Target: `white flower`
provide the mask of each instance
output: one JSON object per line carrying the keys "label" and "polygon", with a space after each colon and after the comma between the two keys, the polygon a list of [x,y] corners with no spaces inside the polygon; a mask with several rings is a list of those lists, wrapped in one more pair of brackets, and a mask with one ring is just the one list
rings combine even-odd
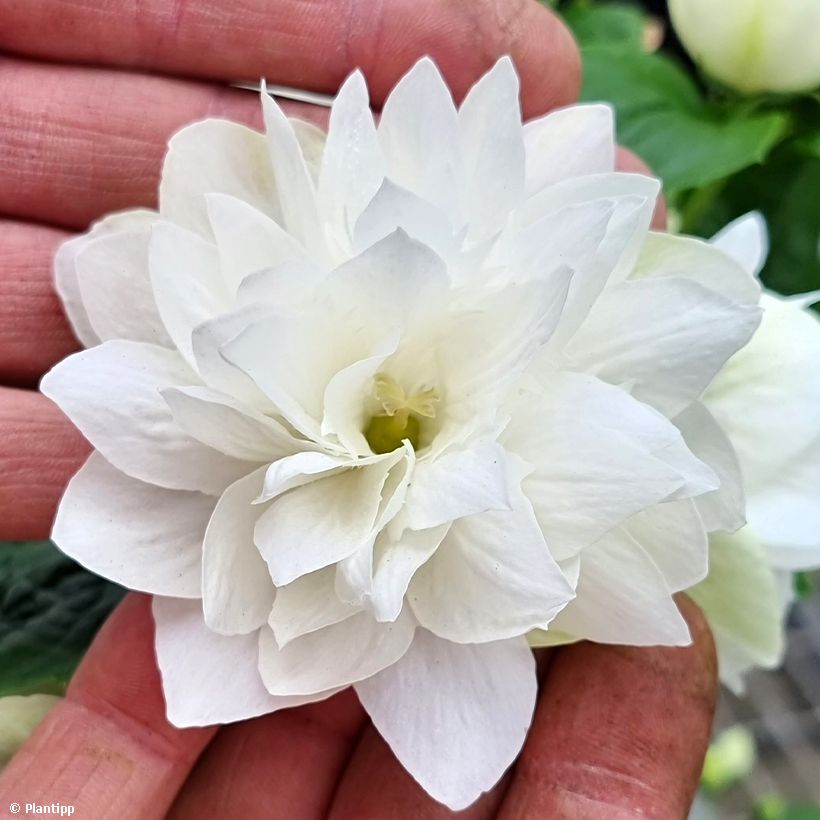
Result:
{"label": "white flower", "polygon": [[743,92],[787,92],[808,91],[820,86],[820,49],[816,46],[820,35],[820,5],[814,0],[671,0],[669,6],[675,30],[691,55],[706,71],[717,79]]}
{"label": "white flower", "polygon": [[[729,361],[705,394],[704,403],[727,432],[739,458],[746,491],[748,525],[735,535],[713,535],[708,580],[691,592],[709,618],[719,648],[722,680],[736,690],[742,689],[742,674],[754,666],[775,667],[781,659],[784,644],[783,623],[791,598],[792,571],[820,567],[820,416],[820,321],[807,307],[818,295],[786,298],[765,291],[761,301],[765,310],[761,325],[750,343]],[[736,258],[753,276],[761,272],[767,249],[765,222],[754,213],[735,222],[715,238],[714,244]]]}
{"label": "white flower", "polygon": [[333,104],[328,135],[286,116],[263,94],[266,136],[227,122],[205,121],[174,136],[163,170],[159,211],[114,215],[62,248],[56,261],[58,288],[86,349],[48,374],[42,385],[97,449],[66,490],[53,531],[57,545],[88,567],[130,587],[154,593],[158,656],[170,720],[181,726],[233,721],[319,699],[350,684],[402,763],[432,796],[457,810],[494,785],[521,748],[534,708],[537,681],[527,635],[536,643],[559,635],[638,644],[685,644],[690,637],[671,595],[705,577],[707,544],[694,498],[708,493],[716,515],[738,516],[737,498],[718,489],[728,447],[721,439],[696,458],[674,423],[758,325],[758,308],[737,294],[712,289],[711,273],[730,281],[737,264],[709,245],[647,234],[659,184],[643,176],[615,173],[611,113],[601,105],[564,109],[522,127],[515,71],[505,58],[475,86],[458,111],[432,62],[424,59],[397,85],[375,127],[361,74],[351,75]]}

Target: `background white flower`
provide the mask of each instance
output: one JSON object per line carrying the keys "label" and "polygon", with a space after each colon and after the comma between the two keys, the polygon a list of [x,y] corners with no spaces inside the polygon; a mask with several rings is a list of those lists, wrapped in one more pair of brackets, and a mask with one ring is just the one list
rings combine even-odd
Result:
{"label": "background white flower", "polygon": [[659,185],[644,176],[615,173],[611,112],[603,106],[571,107],[522,126],[516,73],[504,59],[473,88],[458,111],[434,65],[424,59],[394,88],[375,127],[361,74],[351,75],[333,104],[328,134],[286,117],[264,93],[265,136],[229,122],[205,121],[174,136],[163,168],[159,212],[137,211],[111,216],[62,248],[56,261],[58,287],[85,350],[57,366],[41,384],[97,450],[67,488],[52,535],[59,546],[87,567],[130,587],[154,593],[157,651],[170,720],[181,726],[233,721],[329,696],[350,684],[399,759],[433,797],[461,809],[496,782],[521,748],[536,700],[535,669],[528,643],[549,642],[556,636],[635,644],[686,644],[690,634],[671,596],[706,576],[707,540],[701,515],[732,522],[742,519],[742,498],[731,449],[715,423],[685,430],[686,415],[728,358],[748,340],[759,321],[756,286],[734,260],[708,244],[647,233]]}
{"label": "background white flower", "polygon": [[[703,401],[727,432],[738,455],[746,489],[748,525],[734,535],[712,535],[709,578],[691,592],[710,620],[719,650],[721,679],[737,691],[742,689],[742,674],[754,666],[769,668],[779,665],[784,647],[784,619],[792,597],[792,572],[820,567],[820,416],[820,324],[815,313],[806,309],[818,295],[784,297],[765,291],[760,300],[765,311],[761,325],[749,345],[734,355],[707,391]],[[760,215],[752,214],[736,221],[713,239],[715,245],[736,258],[753,276],[760,273],[767,254],[766,226]]]}
{"label": "background white flower", "polygon": [[743,92],[785,92],[808,91],[820,86],[820,51],[817,47],[817,35],[820,30],[820,5],[813,0],[670,0],[669,7],[676,32],[696,62],[717,79]]}

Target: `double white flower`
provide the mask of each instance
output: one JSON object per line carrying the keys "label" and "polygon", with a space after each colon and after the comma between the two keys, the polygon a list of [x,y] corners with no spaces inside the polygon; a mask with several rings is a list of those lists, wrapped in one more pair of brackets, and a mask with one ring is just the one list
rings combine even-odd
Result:
{"label": "double white flower", "polygon": [[740,480],[728,440],[698,399],[728,358],[747,342],[759,322],[758,286],[736,261],[706,243],[648,232],[659,184],[645,176],[615,173],[611,111],[599,105],[568,108],[522,126],[515,70],[505,58],[478,83],[458,111],[433,63],[424,59],[394,88],[375,127],[362,75],[351,75],[333,104],[328,133],[288,118],[263,94],[266,135],[213,119],[190,127],[173,137],[163,170],[159,210],[112,215],[62,248],[57,260],[58,285],[75,329],[88,348],[54,368],[42,385],[97,449],[68,487],[53,530],[56,544],[86,566],[129,587],[154,593],[157,649],[170,720],[181,726],[233,721],[325,697],[350,684],[399,759],[433,797],[461,809],[494,784],[519,751],[530,723],[537,690],[531,644],[580,638],[632,644],[686,644],[690,636],[671,596],[706,576],[708,530],[742,524]]}

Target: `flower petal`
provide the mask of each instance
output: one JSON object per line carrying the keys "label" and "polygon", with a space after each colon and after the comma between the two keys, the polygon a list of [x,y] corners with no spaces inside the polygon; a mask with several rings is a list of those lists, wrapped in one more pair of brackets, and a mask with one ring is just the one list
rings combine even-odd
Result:
{"label": "flower petal", "polygon": [[176,422],[187,434],[206,445],[230,457],[253,462],[271,462],[306,448],[304,443],[298,440],[277,421],[228,395],[208,387],[194,386],[162,389],[161,393],[170,408]]}
{"label": "flower petal", "polygon": [[263,85],[261,96],[270,161],[280,199],[282,223],[289,233],[306,249],[310,249],[321,255],[324,249],[324,242],[317,213],[316,190],[294,127],[277,103],[266,91]]}
{"label": "flower petal", "polygon": [[651,558],[663,575],[665,583],[673,593],[690,588],[705,578],[709,568],[709,552],[707,535],[695,502],[689,499],[655,505],[629,519],[624,526],[625,531],[636,541]]}
{"label": "flower petal", "polygon": [[729,256],[717,246],[693,237],[677,236],[662,232],[650,232],[647,236],[631,278],[636,279],[648,277],[675,277],[689,279],[723,295],[729,299],[742,304],[757,305],[760,299],[761,289],[755,277],[733,257]]}
{"label": "flower petal", "polygon": [[274,220],[248,203],[227,194],[207,194],[206,198],[209,222],[215,238],[221,272],[229,293],[235,293],[244,279],[248,275],[266,268],[272,268],[287,262],[304,258],[306,252],[297,241]]}
{"label": "flower petal", "polygon": [[512,420],[500,438],[506,448],[526,459],[535,469],[522,482],[552,552],[559,561],[573,556],[611,529],[642,510],[682,494],[694,495],[716,488],[716,476],[689,452],[676,428],[660,414],[629,396],[626,392],[582,374],[551,372],[543,374],[544,387],[523,393],[511,411]]}
{"label": "flower petal", "polygon": [[681,432],[688,447],[695,455],[714,470],[720,481],[720,488],[700,496],[694,501],[708,533],[718,530],[733,532],[743,526],[746,520],[745,512],[746,502],[740,466],[734,449],[726,433],[702,403],[696,401],[672,420]]}
{"label": "flower petal", "polygon": [[61,550],[90,570],[129,588],[161,595],[189,598],[200,598],[202,542],[208,520],[214,505],[214,498],[200,493],[167,490],[130,478],[113,467],[95,452],[69,483],[58,509],[51,536]]}
{"label": "flower petal", "polygon": [[708,621],[717,646],[721,679],[737,691],[742,687],[741,674],[754,666],[773,668],[779,664],[784,650],[784,624],[786,605],[779,594],[774,574],[768,566],[766,552],[749,526],[732,535],[715,534],[710,537],[710,560],[709,577],[687,592],[700,607]]}
{"label": "flower petal", "polygon": [[156,212],[138,209],[110,215],[92,225],[88,233],[73,238],[61,244],[56,253],[54,263],[55,286],[74,332],[84,346],[89,347],[99,343],[100,339],[91,324],[81,293],[76,264],[77,255],[91,242],[108,234],[123,231],[137,231],[156,219]]}
{"label": "flower petal", "polygon": [[460,240],[454,235],[454,228],[445,212],[413,193],[399,186],[389,179],[385,179],[356,222],[353,232],[353,248],[358,254],[393,233],[399,228],[406,232],[409,236],[430,248],[443,258],[455,257],[459,250]]}
{"label": "flower petal", "polygon": [[495,785],[519,753],[530,725],[537,694],[534,658],[524,639],[472,645],[457,645],[437,638],[429,632],[419,630],[411,647],[401,660],[378,674],[355,685],[357,694],[376,727],[403,766],[432,797],[453,810],[462,810]]}
{"label": "flower petal", "polygon": [[382,622],[394,621],[399,616],[408,587],[415,572],[434,554],[449,530],[449,523],[432,529],[415,531],[406,528],[395,541],[390,539],[387,533],[382,533],[374,546],[372,577],[369,604],[376,619]]}
{"label": "flower petal", "polygon": [[345,558],[370,539],[381,499],[381,492],[391,467],[404,457],[404,451],[400,450],[368,466],[351,468],[342,472],[295,488],[275,498],[256,524],[255,541],[268,565],[275,584],[279,586],[289,583],[302,575],[322,568]]}
{"label": "flower petal", "polygon": [[436,527],[463,517],[493,510],[510,510],[511,504],[507,479],[507,462],[505,450],[495,442],[485,441],[463,449],[447,451],[436,458],[420,462],[416,468],[412,483],[408,490],[403,516],[404,523],[412,530],[421,530]]}
{"label": "flower petal", "polygon": [[147,215],[143,226],[129,230],[107,231],[96,238],[89,238],[76,255],[75,263],[80,292],[89,320],[100,340],[119,338],[153,343],[168,347],[174,346],[158,313],[148,271],[148,246],[152,220]]}
{"label": "flower petal", "polygon": [[340,622],[361,611],[361,607],[348,604],[337,597],[334,589],[336,572],[334,567],[327,567],[320,570],[303,575],[292,582],[278,588],[269,619],[269,623],[278,646],[283,647],[292,640]]}
{"label": "flower petal", "polygon": [[327,141],[323,155],[318,192],[319,213],[331,231],[340,249],[349,253],[351,237],[354,225],[382,184],[385,164],[369,104],[368,91],[363,74],[357,70],[350,75],[341,87],[331,107]]}
{"label": "flower petal", "polygon": [[761,300],[764,312],[760,327],[749,343],[732,358],[711,384],[704,397],[704,402],[717,421],[729,434],[738,456],[748,495],[758,488],[778,481],[778,476],[788,463],[802,458],[801,454],[814,443],[818,436],[818,408],[820,404],[820,325],[817,315],[786,299],[765,293]]}
{"label": "flower petal", "polygon": [[205,195],[215,193],[231,194],[275,219],[279,218],[278,194],[279,187],[271,168],[265,136],[237,123],[216,119],[209,119],[183,128],[172,137],[163,165],[159,196],[161,216],[166,220],[210,238],[211,230],[207,212]]}
{"label": "flower petal", "polygon": [[765,263],[769,251],[768,232],[765,220],[759,212],[753,212],[738,218],[728,225],[711,239],[711,244],[730,256],[738,262],[746,272],[755,277],[759,275]]}
{"label": "flower petal", "polygon": [[581,553],[581,570],[575,598],[553,621],[553,628],[579,638],[603,643],[642,646],[664,645],[683,646],[692,643],[688,626],[678,610],[661,572],[639,544],[622,530],[613,530]]}
{"label": "flower petal", "polygon": [[652,405],[668,416],[675,416],[700,395],[732,354],[748,342],[760,322],[760,310],[756,307],[736,303],[692,281],[678,278],[632,280],[607,289],[598,300],[588,318],[566,348],[566,354],[576,369],[586,371],[614,384],[632,383],[634,397]]}
{"label": "flower petal", "polygon": [[227,485],[249,471],[248,463],[227,457],[191,438],[176,423],[160,391],[167,387],[197,383],[198,379],[177,352],[149,344],[126,341],[108,341],[98,346],[71,356],[52,369],[41,382],[41,391],[55,402],[94,446],[114,467],[137,479],[171,489],[193,490],[218,495]]}
{"label": "flower petal", "polygon": [[423,58],[397,83],[384,103],[377,133],[387,162],[387,175],[394,182],[449,214],[456,215],[456,227],[461,227],[460,208],[463,174],[458,117],[449,89],[435,65],[429,58]]}
{"label": "flower petal", "polygon": [[615,162],[615,135],[613,111],[607,104],[572,105],[531,121],[524,125],[523,133],[526,151],[526,192],[529,197],[560,181],[593,174],[601,174],[614,171]]}
{"label": "flower petal", "polygon": [[531,629],[546,626],[573,596],[572,590],[551,555],[528,500],[520,488],[520,481],[527,466],[517,460],[510,465],[509,490],[512,507],[511,511],[492,511],[460,519],[454,522],[435,554],[414,576],[408,596],[420,624],[442,638],[459,643],[477,643],[522,635]]}
{"label": "flower petal", "polygon": [[510,213],[524,194],[525,156],[519,97],[519,80],[510,57],[502,57],[471,89],[460,107],[458,115],[465,169],[464,208],[470,227],[469,239],[475,240],[493,235],[504,226]]}
{"label": "flower petal", "polygon": [[412,641],[415,628],[415,620],[405,612],[394,623],[378,624],[368,612],[361,612],[338,623],[294,639],[281,648],[277,644],[271,629],[261,629],[259,641],[259,669],[266,687],[273,694],[281,696],[307,695],[345,686],[371,676],[397,661],[407,650]]}
{"label": "flower petal", "polygon": [[178,728],[229,723],[247,719],[278,710],[327,698],[338,690],[325,691],[307,696],[273,697],[264,687],[257,667],[258,639],[255,633],[230,637],[216,634],[204,625],[200,603],[173,598],[154,597],[153,612],[156,628],[156,651],[166,705],[168,720]]}
{"label": "flower petal", "polygon": [[222,276],[216,247],[200,238],[197,234],[167,222],[158,222],[152,227],[149,248],[150,275],[157,306],[168,333],[181,353],[191,365],[195,366],[192,344],[192,333],[195,327],[233,308],[230,293]]}
{"label": "flower petal", "polygon": [[244,634],[258,630],[267,621],[272,609],[275,590],[266,565],[253,541],[254,527],[261,511],[253,502],[258,495],[262,484],[265,468],[262,467],[237,481],[227,488],[218,501],[208,524],[203,543],[202,574],[202,592],[204,620],[210,629],[222,635]]}

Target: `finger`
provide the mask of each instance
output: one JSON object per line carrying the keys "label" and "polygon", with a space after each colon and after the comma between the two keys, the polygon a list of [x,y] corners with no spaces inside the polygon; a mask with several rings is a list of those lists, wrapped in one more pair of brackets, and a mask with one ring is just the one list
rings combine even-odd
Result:
{"label": "finger", "polygon": [[532,727],[499,816],[499,820],[530,820],[537,817],[572,818],[576,820],[626,820],[637,817],[653,820],[685,820],[694,795],[710,733],[717,688],[714,648],[708,628],[696,607],[688,600],[679,601],[695,641],[689,648],[643,648],[604,646],[582,643],[559,651],[555,657],[540,696]]}
{"label": "finger", "polygon": [[52,259],[57,246],[69,236],[66,232],[43,226],[0,219],[0,383],[33,387],[41,375],[55,363],[76,349],[77,345],[52,284]]}
{"label": "finger", "polygon": [[153,648],[153,627],[148,596],[131,595],[121,604],[101,630],[77,672],[64,699],[51,712],[0,775],[0,807],[12,802],[49,804],[57,802],[74,806],[77,817],[99,820],[150,820],[164,817],[178,789],[215,730],[205,729],[178,730],[167,723]]}
{"label": "finger", "polygon": [[[625,172],[642,174],[654,176],[654,174],[647,164],[639,157],[628,149],[618,146],[616,158],[616,164],[617,170]],[[657,230],[665,230],[667,226],[667,211],[665,199],[662,194],[658,199],[652,221],[651,227]]]}
{"label": "finger", "polygon": [[420,57],[429,53],[438,63],[459,97],[498,57],[510,53],[523,76],[523,105],[529,117],[576,98],[580,74],[577,50],[570,34],[556,16],[534,0],[459,0],[443,3],[438,0],[394,0],[386,2],[319,0],[300,4],[285,0],[246,0],[241,3],[226,3],[221,0],[190,0],[168,4],[167,0],[107,0],[97,3],[78,0],[0,0],[0,49],[40,58],[131,67],[226,80],[265,76],[271,81],[332,92],[356,66],[364,69],[376,100],[381,100],[398,79]]}
{"label": "finger", "polygon": [[487,820],[494,817],[505,787],[504,781],[467,809],[456,814],[429,797],[398,762],[385,742],[371,725],[367,728],[343,777],[327,820],[404,820],[409,817],[415,820],[447,820],[454,817],[460,820]]}
{"label": "finger", "polygon": [[0,58],[0,189],[0,212],[20,218],[81,229],[99,216],[112,211],[139,206],[155,207],[160,168],[169,137],[184,124],[207,117],[222,117],[257,126],[261,125],[260,104],[255,94],[205,84],[101,70],[61,67]]}
{"label": "finger", "polygon": [[264,820],[281,817],[290,820],[323,820],[342,771],[356,743],[366,717],[351,689],[324,702],[272,714],[223,729],[198,762],[169,815],[172,820],[196,820],[203,817],[240,817],[244,820]]}
{"label": "finger", "polygon": [[81,465],[90,451],[90,446],[55,405],[43,396],[31,391],[0,387],[0,515],[0,540],[28,540],[48,537],[57,504],[69,479]]}

